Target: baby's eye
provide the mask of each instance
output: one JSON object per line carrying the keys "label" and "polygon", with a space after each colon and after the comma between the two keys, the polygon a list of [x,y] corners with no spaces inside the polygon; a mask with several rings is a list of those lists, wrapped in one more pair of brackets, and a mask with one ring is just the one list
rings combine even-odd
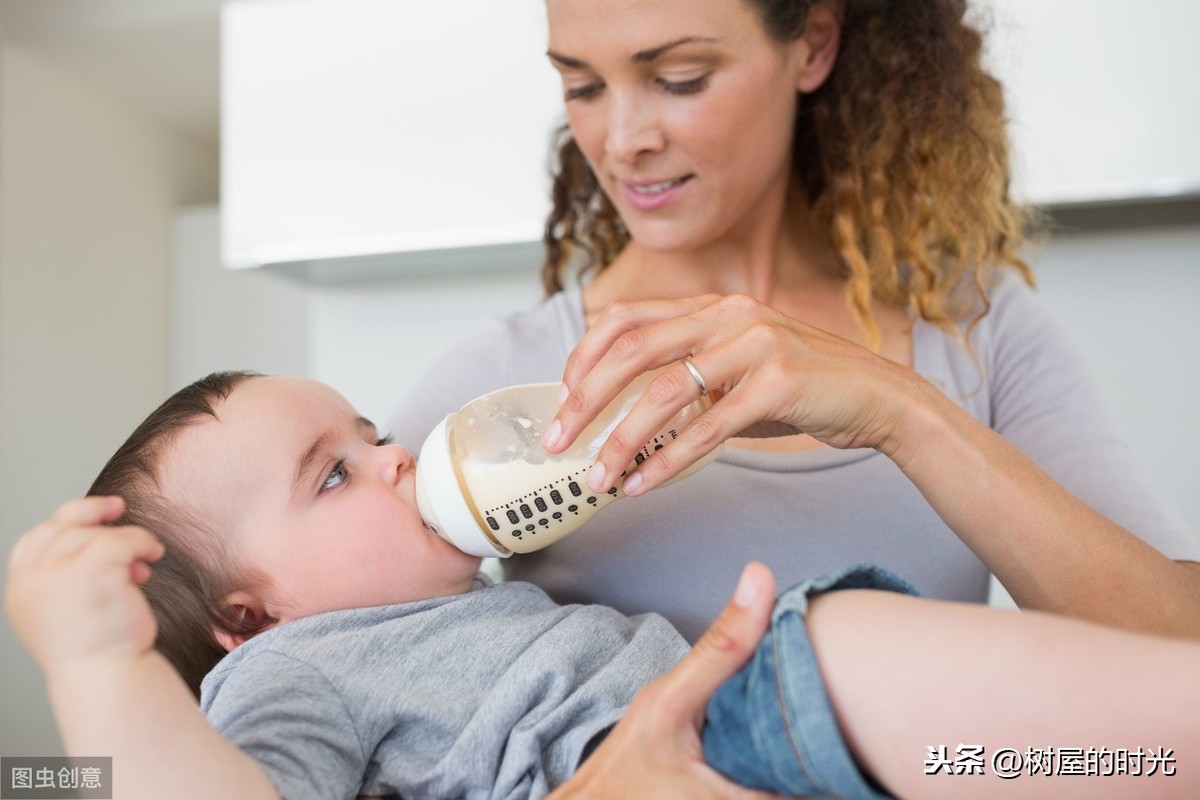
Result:
{"label": "baby's eye", "polygon": [[392,444],[395,440],[391,434],[384,435],[386,436],[381,437],[375,442],[375,446],[384,446]]}
{"label": "baby's eye", "polygon": [[326,491],[336,487],[350,478],[344,464],[344,460],[339,460],[332,469],[323,482],[321,487],[321,491]]}

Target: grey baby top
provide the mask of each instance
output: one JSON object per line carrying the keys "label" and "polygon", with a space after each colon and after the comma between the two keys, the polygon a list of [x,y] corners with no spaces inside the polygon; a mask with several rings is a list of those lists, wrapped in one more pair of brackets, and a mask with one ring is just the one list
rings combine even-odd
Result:
{"label": "grey baby top", "polygon": [[[716,462],[683,481],[607,507],[573,535],[537,553],[504,560],[505,577],[533,581],[560,602],[599,602],[629,614],[653,611],[665,615],[687,639],[695,639],[720,610],[726,592],[712,588],[734,586],[743,565],[752,558],[768,564],[784,587],[849,564],[873,562],[909,580],[926,596],[947,600],[986,601],[990,572],[942,520],[892,461],[873,450],[837,450],[826,447],[799,453],[765,453],[728,446]],[[1037,297],[1014,273],[1006,272],[991,294],[992,309],[971,332],[975,360],[953,336],[918,320],[912,333],[912,367],[974,416],[1022,449],[1067,490],[1173,559],[1200,560],[1200,542],[1175,509],[1149,483],[1108,419],[1078,350]],[[494,321],[453,348],[435,368],[417,380],[403,376],[409,394],[389,422],[396,441],[416,451],[438,421],[478,395],[511,384],[560,380],[567,355],[586,330],[581,295],[577,288],[559,293],[533,310]]]}
{"label": "grey baby top", "polygon": [[523,798],[544,796],[573,772],[588,741],[615,722],[639,688],[668,670],[685,654],[688,646],[667,622],[654,614],[631,619],[603,606],[559,606],[530,583],[493,584],[481,575],[470,593],[407,604],[329,612],[288,623],[252,638],[231,652],[203,681],[201,706],[216,730],[259,762],[284,798],[352,798],[360,794],[425,798]]}

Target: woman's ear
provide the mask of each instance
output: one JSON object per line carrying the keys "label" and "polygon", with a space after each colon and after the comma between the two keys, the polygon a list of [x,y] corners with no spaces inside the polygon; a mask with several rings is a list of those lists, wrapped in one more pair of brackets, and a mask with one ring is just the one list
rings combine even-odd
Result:
{"label": "woman's ear", "polygon": [[820,88],[831,73],[838,53],[844,8],[842,2],[832,3],[813,3],[808,10],[804,31],[797,42],[800,52],[800,67],[797,77],[796,89],[802,93],[810,93]]}
{"label": "woman's ear", "polygon": [[261,601],[248,593],[240,590],[232,592],[224,598],[224,608],[228,618],[255,630],[249,633],[235,633],[214,626],[213,634],[220,646],[230,652],[249,638],[275,624],[276,620],[265,613]]}

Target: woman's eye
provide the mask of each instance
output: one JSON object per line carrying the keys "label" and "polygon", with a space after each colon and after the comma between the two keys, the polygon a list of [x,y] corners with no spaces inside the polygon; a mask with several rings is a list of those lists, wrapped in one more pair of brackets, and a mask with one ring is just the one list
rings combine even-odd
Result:
{"label": "woman's eye", "polygon": [[669,93],[679,95],[686,95],[698,93],[706,87],[709,75],[704,75],[694,79],[685,81],[670,81],[661,78],[657,79],[658,85]]}
{"label": "woman's eye", "polygon": [[602,84],[587,84],[589,85],[574,87],[568,87],[564,93],[564,100],[569,101],[594,97],[602,89]]}
{"label": "woman's eye", "polygon": [[326,491],[334,488],[349,479],[348,473],[345,467],[344,460],[339,460],[332,469],[323,482],[321,487],[321,491]]}

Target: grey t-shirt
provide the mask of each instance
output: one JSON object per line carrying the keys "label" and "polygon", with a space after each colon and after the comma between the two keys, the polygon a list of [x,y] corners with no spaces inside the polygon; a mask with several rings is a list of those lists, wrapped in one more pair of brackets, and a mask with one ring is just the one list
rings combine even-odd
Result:
{"label": "grey t-shirt", "polygon": [[688,650],[685,642],[664,619],[653,614],[631,619],[603,606],[560,606],[531,584],[512,582],[493,585],[482,575],[468,594],[413,603],[324,613],[279,626],[250,639],[225,657],[201,684],[201,708],[218,731],[262,765],[284,798],[352,798],[360,794],[422,798],[523,798],[544,796],[573,772],[589,739],[617,721],[637,690],[672,667]]}
{"label": "grey t-shirt", "polygon": [[[719,611],[744,562],[754,559],[767,563],[783,587],[851,563],[876,563],[906,578],[928,597],[981,602],[987,599],[989,571],[938,516],[893,462],[875,451],[823,448],[801,453],[763,453],[727,446],[717,462],[681,482],[609,506],[573,535],[538,553],[503,561],[506,577],[534,581],[559,602],[599,602],[629,614],[655,611],[664,615],[690,640],[698,636]],[[1032,291],[1013,273],[1007,272],[991,294],[992,309],[971,332],[975,361],[958,340],[919,320],[913,330],[913,367],[978,419],[1016,444],[1077,497],[1174,559],[1200,560],[1200,542],[1175,509],[1147,482],[1110,425],[1079,352]],[[431,372],[403,385],[408,395],[389,422],[397,441],[416,452],[435,423],[479,395],[510,384],[560,380],[567,355],[585,331],[581,293],[576,289],[559,293],[531,311],[495,320],[454,347]]]}

